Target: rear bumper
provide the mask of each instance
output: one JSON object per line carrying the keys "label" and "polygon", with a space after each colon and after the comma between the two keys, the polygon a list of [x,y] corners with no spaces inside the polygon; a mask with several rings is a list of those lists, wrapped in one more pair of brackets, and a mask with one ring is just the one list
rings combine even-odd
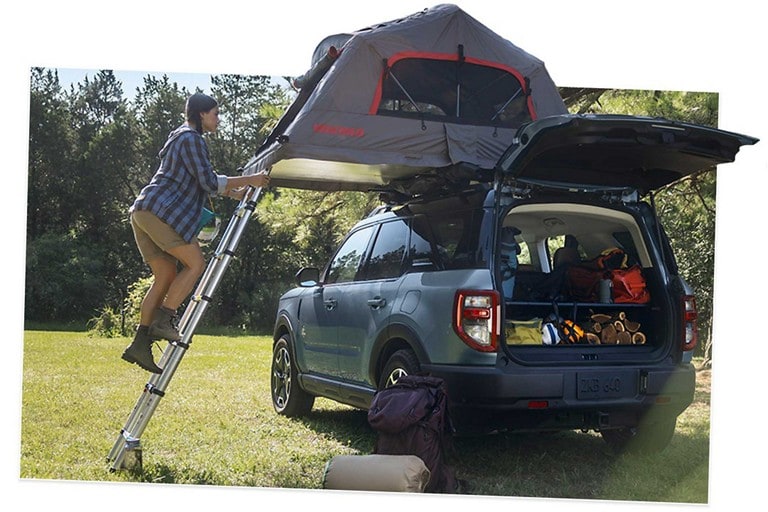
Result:
{"label": "rear bumper", "polygon": [[480,428],[547,429],[605,429],[637,425],[642,417],[652,421],[656,417],[676,417],[692,403],[695,386],[695,369],[689,364],[660,368],[624,367],[620,366],[588,368],[582,367],[546,368],[520,367],[507,368],[430,365],[423,369],[445,381],[450,403],[451,415],[459,430]]}

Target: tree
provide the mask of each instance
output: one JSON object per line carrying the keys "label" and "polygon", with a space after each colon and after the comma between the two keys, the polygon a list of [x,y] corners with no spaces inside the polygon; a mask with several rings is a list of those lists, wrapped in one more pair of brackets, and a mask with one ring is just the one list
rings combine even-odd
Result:
{"label": "tree", "polygon": [[227,173],[232,173],[252,157],[266,136],[263,127],[274,122],[274,114],[282,113],[291,101],[286,91],[269,76],[248,76],[227,74],[211,77],[212,93],[220,105],[221,126],[211,138],[211,147],[212,159]]}
{"label": "tree", "polygon": [[[86,319],[93,302],[115,309],[121,307],[128,289],[148,273],[135,248],[128,221],[128,210],[139,190],[147,183],[159,164],[157,154],[171,131],[183,122],[184,101],[190,93],[164,76],[146,76],[132,103],[123,99],[122,86],[110,70],[102,70],[66,92],[62,90],[55,71],[36,68],[31,73],[28,226],[28,319]],[[279,294],[292,285],[292,276],[299,267],[323,265],[351,225],[379,203],[374,194],[275,189],[266,192],[250,226],[240,241],[237,257],[223,279],[206,323],[263,329],[270,327]],[[273,78],[262,76],[221,75],[212,77],[213,93],[221,105],[222,123],[217,133],[207,136],[212,162],[219,173],[233,175],[250,159],[290,103],[293,93]],[[715,174],[711,170],[675,184],[657,194],[658,211],[665,222],[684,275],[698,292],[704,338],[708,337],[711,308],[715,183]],[[658,116],[716,126],[717,95],[697,93],[568,88],[561,91],[571,111],[587,113],[619,113]],[[231,200],[216,201],[216,210],[227,223],[236,206]],[[89,301],[60,299],[80,295],[88,289]],[[697,226],[697,234],[692,235],[691,225]]]}
{"label": "tree", "polygon": [[[106,299],[109,281],[105,276],[109,243],[99,244],[89,238],[89,216],[100,207],[87,200],[84,189],[92,191],[98,187],[85,185],[83,179],[83,151],[78,142],[90,140],[80,132],[80,120],[73,115],[71,96],[62,91],[55,72],[34,68],[31,75],[30,130],[30,145],[28,167],[29,181],[25,316],[30,320],[62,321],[67,322],[83,318]],[[105,119],[106,108],[88,110],[90,119]]]}
{"label": "tree", "polygon": [[33,68],[31,72],[28,177],[27,236],[29,241],[51,230],[64,231],[66,226],[71,226],[73,213],[66,200],[70,190],[70,181],[64,178],[72,173],[74,154],[74,143],[75,133],[71,126],[70,113],[55,71]]}

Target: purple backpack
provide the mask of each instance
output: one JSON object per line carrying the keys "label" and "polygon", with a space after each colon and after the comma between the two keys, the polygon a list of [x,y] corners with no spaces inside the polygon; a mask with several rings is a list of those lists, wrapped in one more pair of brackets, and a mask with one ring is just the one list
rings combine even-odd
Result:
{"label": "purple backpack", "polygon": [[447,408],[447,397],[442,379],[426,376],[407,375],[402,377],[393,385],[377,392],[373,399],[368,412],[368,422],[378,435],[374,448],[374,453],[392,455],[414,455],[420,457],[430,471],[430,479],[424,492],[452,493],[457,491],[457,482],[453,470],[445,463],[446,453],[450,445],[452,430]]}

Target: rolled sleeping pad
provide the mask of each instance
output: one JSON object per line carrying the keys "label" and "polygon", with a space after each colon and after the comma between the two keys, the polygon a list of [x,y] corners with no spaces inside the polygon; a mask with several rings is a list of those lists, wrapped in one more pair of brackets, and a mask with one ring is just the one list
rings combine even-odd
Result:
{"label": "rolled sleeping pad", "polygon": [[323,478],[323,489],[369,491],[414,492],[423,492],[429,481],[430,472],[420,457],[413,455],[397,455],[372,454],[368,455],[341,455],[333,457],[326,465]]}

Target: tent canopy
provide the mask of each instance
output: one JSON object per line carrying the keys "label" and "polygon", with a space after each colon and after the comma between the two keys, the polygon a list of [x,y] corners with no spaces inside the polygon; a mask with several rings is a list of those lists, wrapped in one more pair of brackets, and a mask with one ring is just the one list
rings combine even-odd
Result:
{"label": "tent canopy", "polygon": [[444,4],[392,21],[382,23],[347,34],[333,34],[321,42],[314,53],[312,69],[295,81],[299,93],[261,148],[244,168],[247,174],[269,168],[273,185],[318,190],[344,190],[403,189],[426,175],[443,179],[467,179],[494,167],[504,150],[511,144],[517,128],[528,121],[568,112],[542,62],[493,32],[454,5]]}

